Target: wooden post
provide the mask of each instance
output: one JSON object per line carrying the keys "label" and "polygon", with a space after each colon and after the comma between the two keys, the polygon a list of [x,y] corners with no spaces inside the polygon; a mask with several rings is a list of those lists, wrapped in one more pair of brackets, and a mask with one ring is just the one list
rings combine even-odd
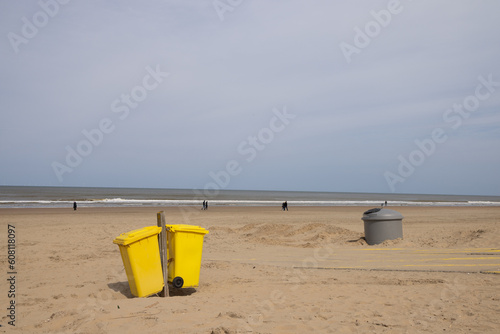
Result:
{"label": "wooden post", "polygon": [[168,278],[168,269],[167,246],[167,235],[166,228],[165,224],[166,224],[164,211],[157,212],[157,226],[161,227],[162,229],[159,235],[159,244],[162,267],[164,284],[164,288],[160,294],[160,296],[165,297],[169,297]]}

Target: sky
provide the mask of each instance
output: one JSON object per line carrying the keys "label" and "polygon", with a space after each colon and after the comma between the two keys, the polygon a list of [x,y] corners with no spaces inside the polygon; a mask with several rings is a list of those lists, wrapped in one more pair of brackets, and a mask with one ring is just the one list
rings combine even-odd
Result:
{"label": "sky", "polygon": [[500,195],[500,1],[428,0],[352,1],[245,0],[95,1],[43,0],[39,1],[1,1],[0,10],[0,185],[174,188],[216,190],[227,189],[440,194]]}

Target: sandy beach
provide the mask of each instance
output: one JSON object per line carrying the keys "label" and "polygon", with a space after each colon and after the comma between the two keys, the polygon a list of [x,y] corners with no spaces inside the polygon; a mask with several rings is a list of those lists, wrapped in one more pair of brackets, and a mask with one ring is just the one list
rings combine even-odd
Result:
{"label": "sandy beach", "polygon": [[[500,207],[388,207],[403,213],[403,238],[371,246],[364,241],[362,214],[370,207],[290,207],[290,211],[282,212],[279,207],[212,207],[202,212],[199,207],[96,208],[62,209],[0,209],[0,222],[2,233],[0,264],[4,275],[0,285],[1,304],[0,332],[47,333],[386,333],[498,333],[500,308]],[[199,288],[171,290],[171,297],[136,298],[131,295],[118,246],[111,242],[121,233],[156,224],[156,213],[164,209],[168,224],[190,224],[206,228],[211,232],[205,236]],[[7,231],[9,225],[14,226],[16,251],[15,276],[15,327],[8,325],[9,289]]]}

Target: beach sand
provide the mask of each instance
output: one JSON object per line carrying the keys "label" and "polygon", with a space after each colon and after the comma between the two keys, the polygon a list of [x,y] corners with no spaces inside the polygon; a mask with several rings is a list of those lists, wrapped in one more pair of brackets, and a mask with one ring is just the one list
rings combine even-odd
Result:
{"label": "beach sand", "polygon": [[[195,208],[127,208],[31,209],[0,209],[0,227],[2,231],[0,266],[7,279],[7,224],[15,226],[16,257],[15,270],[15,330],[24,333],[372,333],[499,333],[500,326],[500,276],[494,272],[500,272],[500,207],[388,207],[404,214],[403,238],[369,246],[364,240],[362,215],[369,207],[290,207],[290,211],[282,212],[279,207],[212,207],[205,211]],[[111,242],[121,233],[156,224],[156,212],[164,209],[168,224],[191,224],[206,228],[211,232],[205,236],[199,288],[171,290],[171,297],[136,298],[131,295],[118,246]],[[0,332],[12,332],[8,316],[10,282],[3,278],[0,285],[1,305]]]}

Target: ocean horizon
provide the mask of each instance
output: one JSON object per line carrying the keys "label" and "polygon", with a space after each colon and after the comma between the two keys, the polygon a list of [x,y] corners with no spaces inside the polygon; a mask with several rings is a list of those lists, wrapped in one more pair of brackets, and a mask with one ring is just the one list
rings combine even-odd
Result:
{"label": "ocean horizon", "polygon": [[456,195],[412,194],[328,192],[290,191],[248,190],[220,190],[141,188],[78,187],[22,186],[0,186],[0,208],[57,208],[72,207],[74,201],[81,207],[118,207],[122,206],[135,207],[153,206],[157,207],[168,206],[200,206],[204,200],[208,200],[211,206],[280,206],[282,202],[287,201],[289,206],[379,206],[387,200],[389,206],[500,206],[500,196]]}

